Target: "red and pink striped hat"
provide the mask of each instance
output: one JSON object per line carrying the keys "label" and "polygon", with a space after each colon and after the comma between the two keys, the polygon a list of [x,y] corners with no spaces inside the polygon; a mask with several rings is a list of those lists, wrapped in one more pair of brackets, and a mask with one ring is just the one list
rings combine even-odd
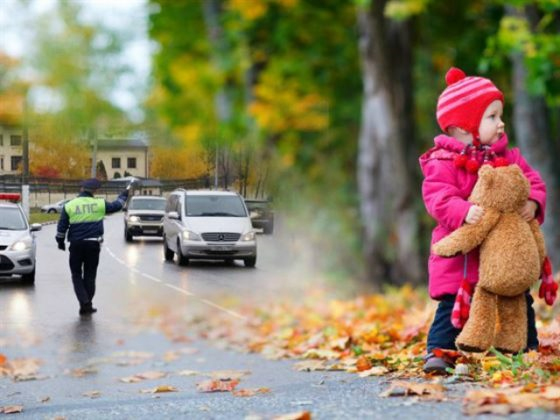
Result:
{"label": "red and pink striped hat", "polygon": [[449,127],[454,126],[461,128],[474,135],[475,139],[478,138],[478,130],[482,116],[489,104],[495,100],[499,100],[504,102],[503,93],[488,79],[481,77],[471,76],[467,77],[463,71],[457,68],[453,67],[448,70],[445,79],[446,79],[447,87],[439,97],[437,105],[437,120],[441,129],[446,132]]}

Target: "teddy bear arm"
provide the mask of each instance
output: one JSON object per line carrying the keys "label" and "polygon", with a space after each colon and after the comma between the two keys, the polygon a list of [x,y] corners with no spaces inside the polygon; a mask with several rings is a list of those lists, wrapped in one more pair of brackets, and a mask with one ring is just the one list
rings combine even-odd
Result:
{"label": "teddy bear arm", "polygon": [[538,221],[534,219],[528,222],[536,242],[538,250],[540,263],[542,264],[546,255],[546,247],[544,237]]}
{"label": "teddy bear arm", "polygon": [[490,231],[498,222],[500,218],[500,213],[492,209],[485,209],[484,215],[478,223],[472,224],[465,224],[450,234],[433,245],[432,250],[437,255],[445,257],[450,257],[461,253],[466,254],[481,244],[487,236]]}

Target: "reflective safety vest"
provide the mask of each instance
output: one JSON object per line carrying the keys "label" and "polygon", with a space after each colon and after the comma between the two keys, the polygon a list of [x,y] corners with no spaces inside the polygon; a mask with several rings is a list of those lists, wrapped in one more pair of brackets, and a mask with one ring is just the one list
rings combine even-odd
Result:
{"label": "reflective safety vest", "polygon": [[101,198],[87,197],[78,197],[66,203],[64,207],[66,212],[68,215],[70,224],[97,222],[103,220],[105,213],[105,200]]}

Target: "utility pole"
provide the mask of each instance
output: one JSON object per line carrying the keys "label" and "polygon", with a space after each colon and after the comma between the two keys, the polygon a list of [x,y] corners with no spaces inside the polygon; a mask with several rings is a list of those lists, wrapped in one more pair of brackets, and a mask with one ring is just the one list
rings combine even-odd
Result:
{"label": "utility pole", "polygon": [[96,178],[97,176],[97,137],[96,132],[94,128],[90,128],[88,132],[88,141],[90,144],[90,146],[93,146],[92,151],[92,161],[91,174],[91,178]]}
{"label": "utility pole", "polygon": [[22,148],[22,207],[28,219],[30,214],[29,195],[29,135],[28,131],[29,121],[28,110],[27,89],[25,89],[23,100],[23,125]]}
{"label": "utility pole", "polygon": [[217,190],[218,188],[218,173],[219,155],[219,151],[218,144],[216,144],[215,158],[215,162],[214,181],[214,189]]}

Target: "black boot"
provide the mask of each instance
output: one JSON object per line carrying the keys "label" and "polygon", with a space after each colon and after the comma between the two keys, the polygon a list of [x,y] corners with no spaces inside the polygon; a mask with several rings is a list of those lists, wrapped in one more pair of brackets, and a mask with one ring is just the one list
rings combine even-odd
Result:
{"label": "black boot", "polygon": [[93,307],[91,302],[81,305],[80,306],[79,315],[89,315],[93,313],[97,312],[97,309]]}

